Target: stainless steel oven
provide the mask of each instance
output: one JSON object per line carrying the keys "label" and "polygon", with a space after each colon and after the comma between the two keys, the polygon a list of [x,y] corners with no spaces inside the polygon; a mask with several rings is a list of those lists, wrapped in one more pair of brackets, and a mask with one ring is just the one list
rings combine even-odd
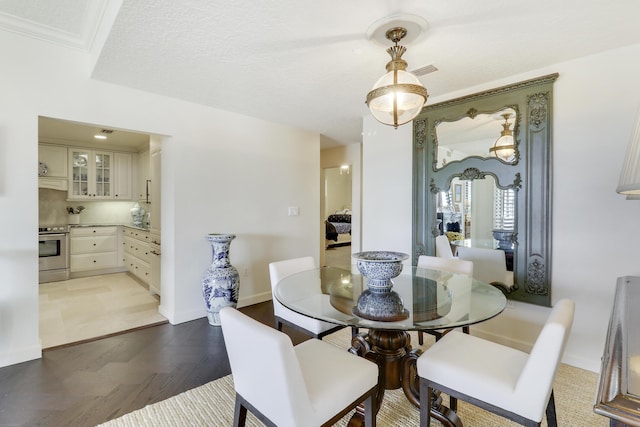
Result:
{"label": "stainless steel oven", "polygon": [[44,283],[69,279],[69,241],[68,225],[39,227],[39,282]]}

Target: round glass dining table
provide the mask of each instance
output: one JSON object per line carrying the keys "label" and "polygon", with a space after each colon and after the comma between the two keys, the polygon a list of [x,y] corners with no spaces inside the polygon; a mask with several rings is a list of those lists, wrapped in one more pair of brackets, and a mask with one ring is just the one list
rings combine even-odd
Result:
{"label": "round glass dining table", "polygon": [[[467,276],[443,271],[412,267],[405,267],[400,275],[392,279],[391,297],[402,305],[398,310],[398,316],[377,318],[370,315],[365,318],[354,314],[360,295],[367,290],[367,279],[360,274],[355,267],[351,271],[333,267],[325,267],[293,274],[281,280],[276,286],[275,293],[276,299],[287,308],[306,316],[344,326],[355,327],[362,331],[353,337],[349,351],[373,361],[380,367],[379,386],[377,399],[379,408],[386,390],[402,388],[406,396],[415,406],[419,407],[419,384],[415,364],[422,350],[412,348],[409,331],[438,331],[442,333],[452,328],[463,327],[487,320],[501,313],[506,306],[506,296],[495,287]],[[455,413],[442,405],[439,396],[434,395],[433,416],[447,426],[461,426],[461,422]],[[349,425],[359,425],[363,417],[357,412]]]}

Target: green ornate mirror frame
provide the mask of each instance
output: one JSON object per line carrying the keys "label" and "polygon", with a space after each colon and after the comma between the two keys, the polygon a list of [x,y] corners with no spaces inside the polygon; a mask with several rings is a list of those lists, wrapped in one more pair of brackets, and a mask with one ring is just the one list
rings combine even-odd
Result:
{"label": "green ornate mirror frame", "polygon": [[[418,255],[435,255],[435,239],[441,232],[437,216],[440,193],[451,191],[451,182],[455,177],[457,182],[493,177],[499,189],[513,189],[515,196],[515,218],[511,240],[513,244],[513,274],[517,289],[507,293],[508,298],[534,304],[551,306],[552,160],[552,89],[558,73],[537,78],[428,106],[414,119],[413,132],[414,143],[413,164],[414,191],[413,198],[413,266],[417,263]],[[515,111],[517,116],[511,119],[516,148],[515,160],[506,161],[490,156],[471,155],[442,163],[442,152],[438,163],[438,137],[437,128],[439,124],[487,115],[497,116],[507,108]]]}

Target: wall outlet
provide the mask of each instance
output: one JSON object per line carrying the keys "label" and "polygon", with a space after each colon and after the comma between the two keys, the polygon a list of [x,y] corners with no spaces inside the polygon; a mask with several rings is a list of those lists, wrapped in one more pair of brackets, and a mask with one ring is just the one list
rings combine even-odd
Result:
{"label": "wall outlet", "polygon": [[288,210],[288,216],[299,216],[299,207],[289,207]]}

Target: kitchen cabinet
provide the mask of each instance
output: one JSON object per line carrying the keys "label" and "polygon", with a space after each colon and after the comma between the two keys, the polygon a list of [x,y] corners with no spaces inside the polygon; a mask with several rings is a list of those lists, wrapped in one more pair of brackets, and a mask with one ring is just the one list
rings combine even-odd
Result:
{"label": "kitchen cabinet", "polygon": [[132,200],[133,196],[134,166],[133,168],[134,157],[133,153],[117,153],[105,151],[89,150],[82,148],[69,148],[69,179],[68,198],[78,200],[114,199],[125,200]]}
{"label": "kitchen cabinet", "polygon": [[137,158],[137,183],[136,188],[137,200],[141,203],[150,203],[150,196],[149,192],[150,188],[149,184],[151,179],[150,174],[150,155],[149,150],[144,150],[146,151],[139,152]]}
{"label": "kitchen cabinet", "polygon": [[149,286],[151,291],[158,295],[162,294],[161,293],[161,246],[160,235],[152,232],[150,235],[150,262],[151,274]]}
{"label": "kitchen cabinet", "polygon": [[131,153],[120,153],[116,152],[114,155],[114,198],[120,200],[134,200],[134,175],[135,170],[133,165],[136,155]]}
{"label": "kitchen cabinet", "polygon": [[135,228],[124,226],[123,231],[124,258],[126,267],[129,272],[146,285],[150,286],[151,278],[151,263],[150,232]]}
{"label": "kitchen cabinet", "polygon": [[154,233],[160,235],[161,223],[161,149],[160,142],[156,137],[152,136],[150,140],[150,175],[151,179],[150,184],[151,188],[150,223],[150,230]]}
{"label": "kitchen cabinet", "polygon": [[108,226],[86,227],[71,227],[70,232],[70,267],[71,277],[80,277],[88,275],[104,274],[117,271],[124,271],[124,266],[119,255],[119,244],[120,235],[117,230],[121,227],[115,226]]}
{"label": "kitchen cabinet", "polygon": [[112,179],[113,171],[113,153],[108,152],[71,148],[69,150],[69,164],[70,175],[68,199],[113,199]]}
{"label": "kitchen cabinet", "polygon": [[63,146],[50,145],[46,144],[39,144],[38,155],[39,162],[38,177],[38,186],[41,188],[46,188],[66,191],[68,188],[68,158],[67,147]]}

